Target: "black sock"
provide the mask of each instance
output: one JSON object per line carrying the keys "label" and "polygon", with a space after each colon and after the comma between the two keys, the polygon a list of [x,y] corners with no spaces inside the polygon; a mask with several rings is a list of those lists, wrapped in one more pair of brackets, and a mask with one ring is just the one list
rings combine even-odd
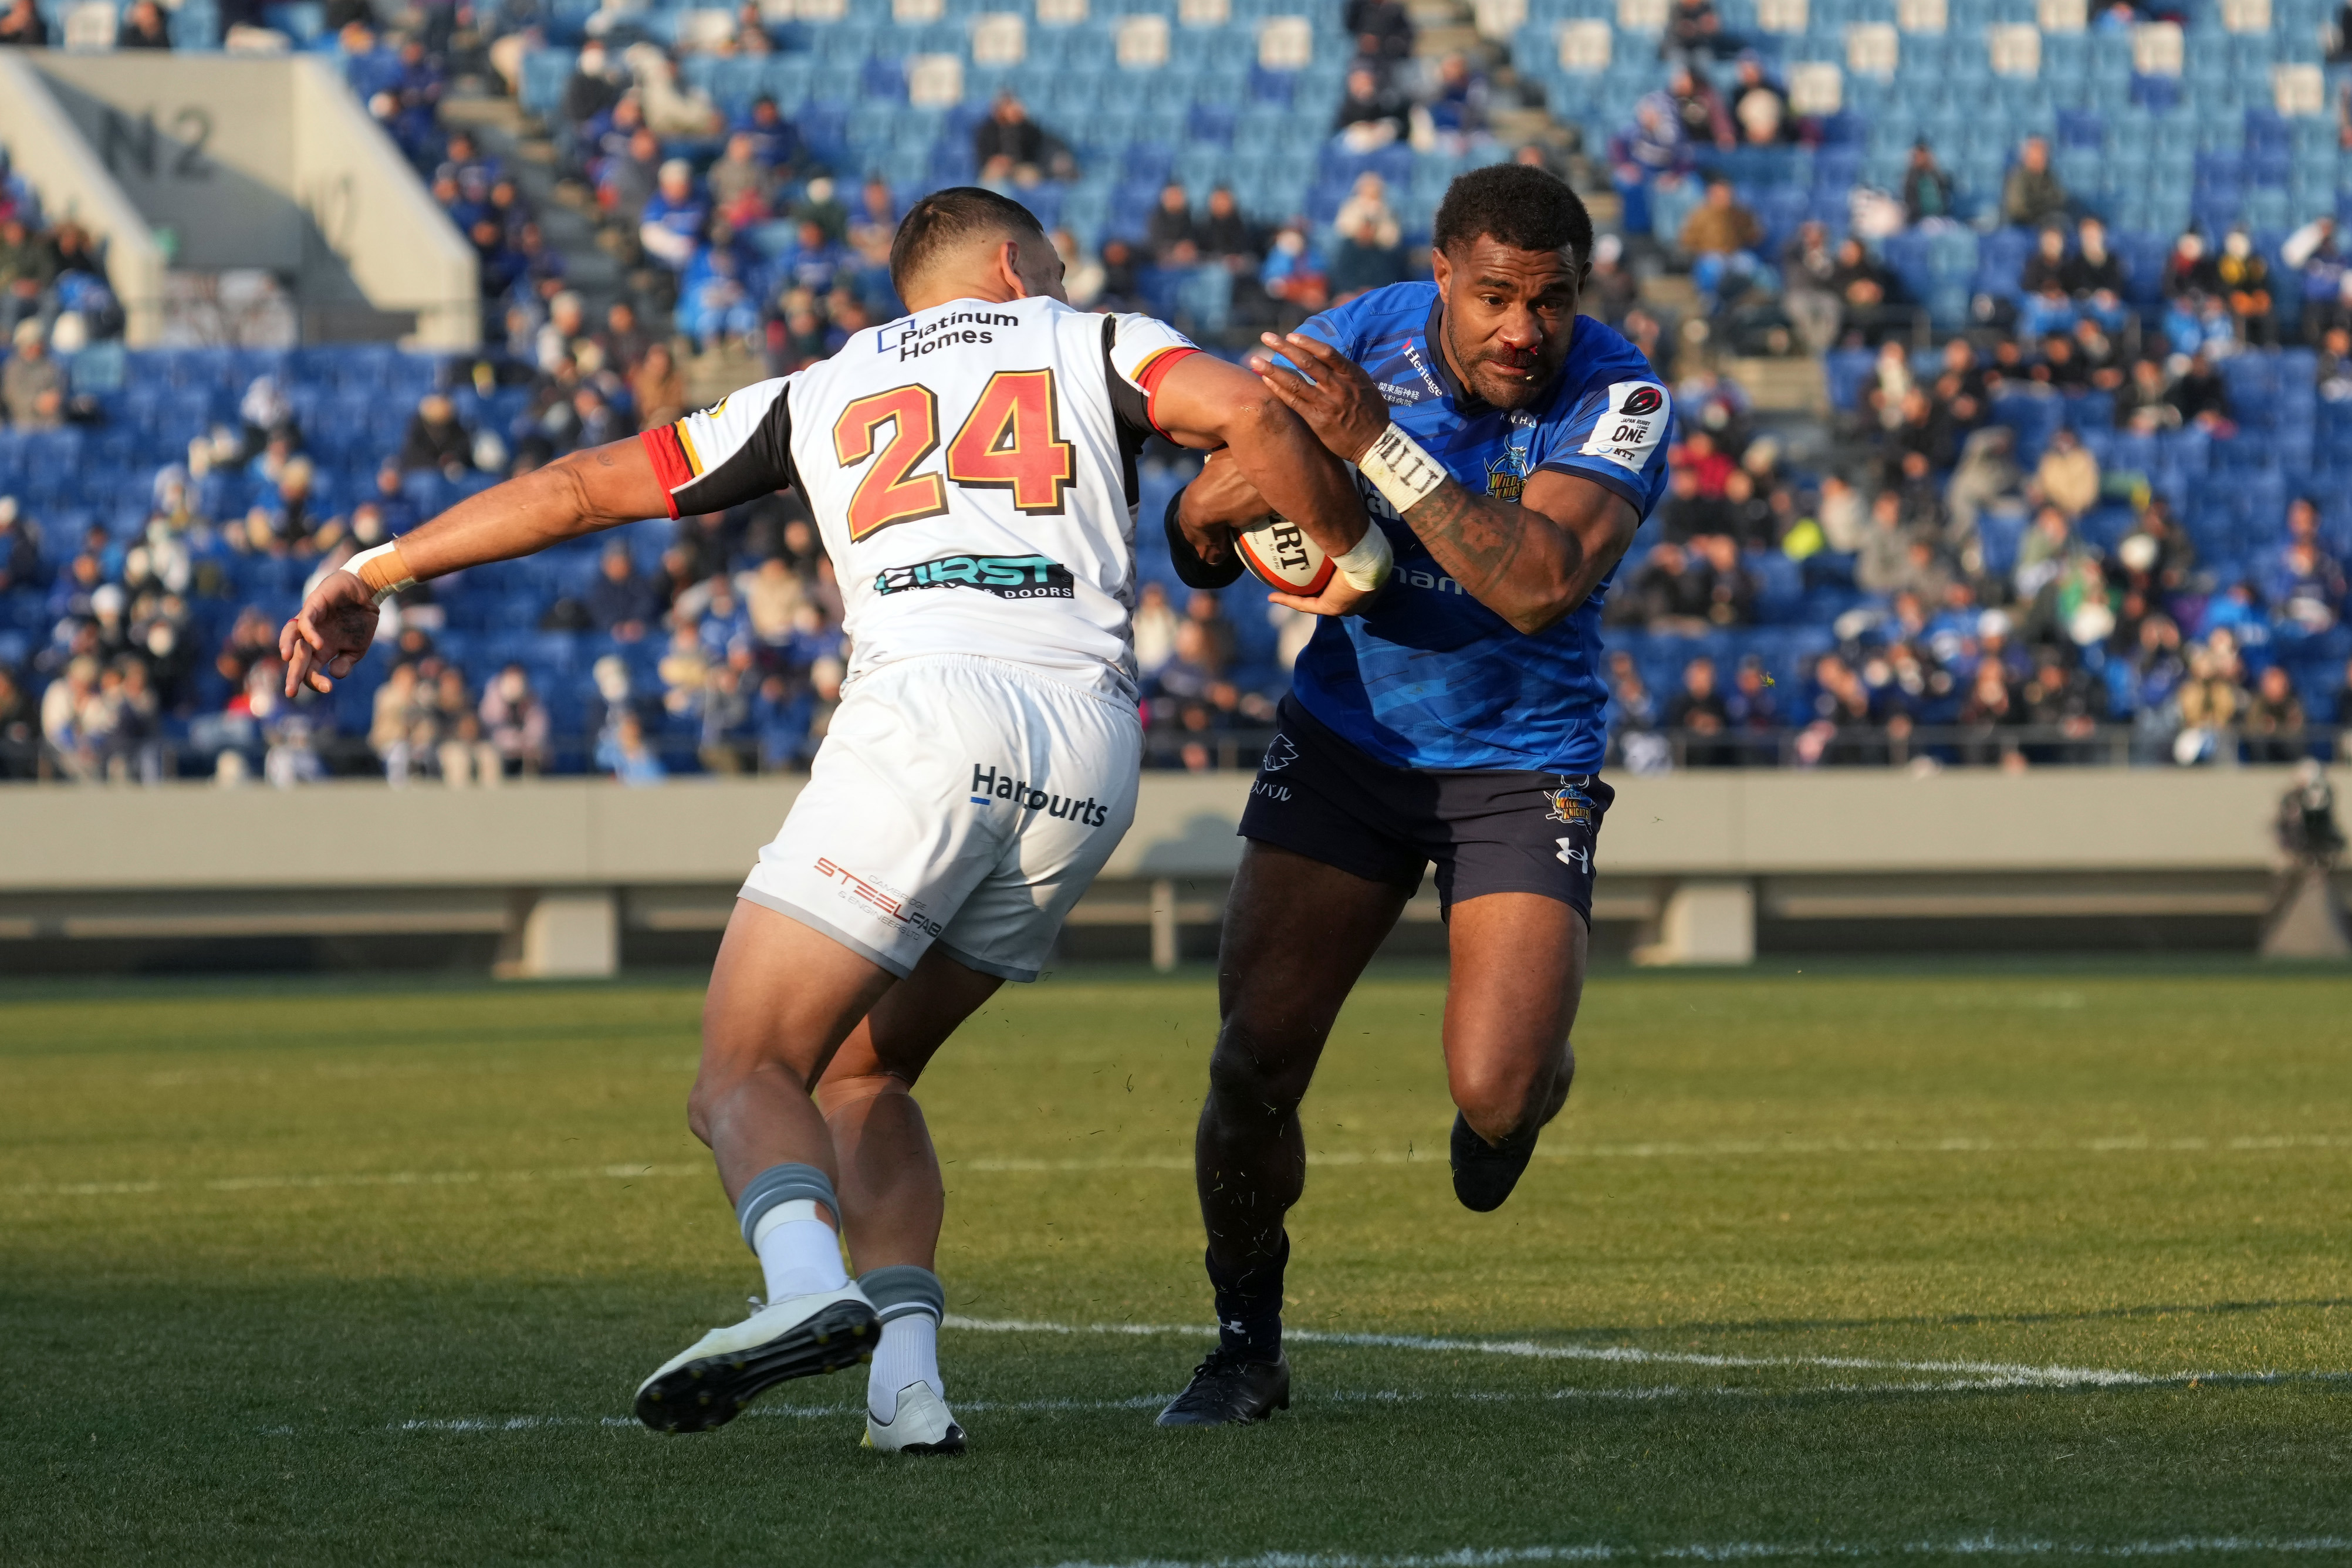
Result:
{"label": "black sock", "polygon": [[1281,1356],[1280,1313],[1283,1299],[1283,1279],[1290,1248],[1286,1232],[1278,1253],[1274,1258],[1255,1259],[1232,1274],[1221,1269],[1213,1252],[1206,1256],[1207,1271],[1214,1290],[1221,1350],[1231,1355],[1255,1361],[1272,1362]]}

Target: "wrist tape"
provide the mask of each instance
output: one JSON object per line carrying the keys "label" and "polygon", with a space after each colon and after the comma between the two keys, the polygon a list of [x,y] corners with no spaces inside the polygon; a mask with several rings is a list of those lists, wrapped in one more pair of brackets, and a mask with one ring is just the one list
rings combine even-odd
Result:
{"label": "wrist tape", "polygon": [[399,553],[396,542],[388,542],[360,552],[346,562],[341,569],[358,576],[372,594],[373,603],[379,608],[390,596],[415,585],[416,579],[407,567]]}
{"label": "wrist tape", "polygon": [[1401,515],[1428,496],[1450,478],[1443,467],[1392,422],[1357,462],[1359,470]]}
{"label": "wrist tape", "polygon": [[1392,547],[1379,522],[1368,519],[1363,537],[1347,552],[1330,557],[1332,565],[1352,588],[1364,593],[1375,592],[1386,581],[1394,562]]}

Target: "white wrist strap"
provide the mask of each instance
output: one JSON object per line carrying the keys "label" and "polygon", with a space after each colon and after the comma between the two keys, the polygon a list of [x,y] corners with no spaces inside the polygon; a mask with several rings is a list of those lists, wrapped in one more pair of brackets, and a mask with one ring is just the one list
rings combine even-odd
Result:
{"label": "white wrist strap", "polygon": [[1450,477],[1444,468],[1392,422],[1357,463],[1359,470],[1401,515],[1432,493]]}
{"label": "white wrist strap", "polygon": [[1350,586],[1360,592],[1370,593],[1378,589],[1387,579],[1394,560],[1392,548],[1382,528],[1374,521],[1369,520],[1362,538],[1346,553],[1331,557],[1331,563]]}
{"label": "white wrist strap", "polygon": [[357,552],[341,568],[358,577],[371,587],[373,604],[379,607],[393,595],[415,585],[416,579],[413,576],[406,576],[378,586],[371,583],[366,568],[372,563],[390,558],[385,570],[404,570],[404,563],[396,554],[394,541]]}

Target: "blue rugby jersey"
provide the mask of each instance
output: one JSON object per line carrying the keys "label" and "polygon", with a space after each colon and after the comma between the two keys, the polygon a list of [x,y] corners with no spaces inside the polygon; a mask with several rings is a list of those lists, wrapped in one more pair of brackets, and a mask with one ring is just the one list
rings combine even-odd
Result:
{"label": "blue rugby jersey", "polygon": [[[1370,511],[1396,548],[1396,576],[1362,616],[1322,619],[1293,673],[1295,696],[1316,719],[1369,753],[1394,766],[1435,769],[1516,769],[1588,774],[1604,757],[1606,689],[1601,666],[1600,605],[1615,569],[1580,607],[1538,635],[1523,635],[1461,588],[1379,494],[1359,479]],[[1366,370],[1390,405],[1391,418],[1473,492],[1517,500],[1527,476],[1549,468],[1589,479],[1623,497],[1644,520],[1665,490],[1670,402],[1650,364],[1626,339],[1597,320],[1578,318],[1566,363],[1547,395],[1530,407],[1508,412],[1487,405],[1458,383],[1434,342],[1441,310],[1435,284],[1419,281],[1378,289],[1309,321],[1301,331],[1331,345]]]}

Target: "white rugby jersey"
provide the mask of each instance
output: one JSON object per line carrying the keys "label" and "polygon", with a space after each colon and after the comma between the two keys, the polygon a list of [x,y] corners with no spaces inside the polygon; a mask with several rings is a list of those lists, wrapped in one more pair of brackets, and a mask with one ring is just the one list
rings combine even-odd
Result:
{"label": "white rugby jersey", "polygon": [[1089,314],[1042,296],[1002,303],[959,300],[854,335],[834,357],[788,376],[759,383],[643,437],[675,516],[720,510],[788,486],[798,489],[814,514],[843,588],[853,676],[907,657],[953,652],[1013,660],[1064,679],[1131,698],[1136,453],[1152,432],[1151,395],[1170,367],[1197,349],[1168,325],[1145,316]]}

